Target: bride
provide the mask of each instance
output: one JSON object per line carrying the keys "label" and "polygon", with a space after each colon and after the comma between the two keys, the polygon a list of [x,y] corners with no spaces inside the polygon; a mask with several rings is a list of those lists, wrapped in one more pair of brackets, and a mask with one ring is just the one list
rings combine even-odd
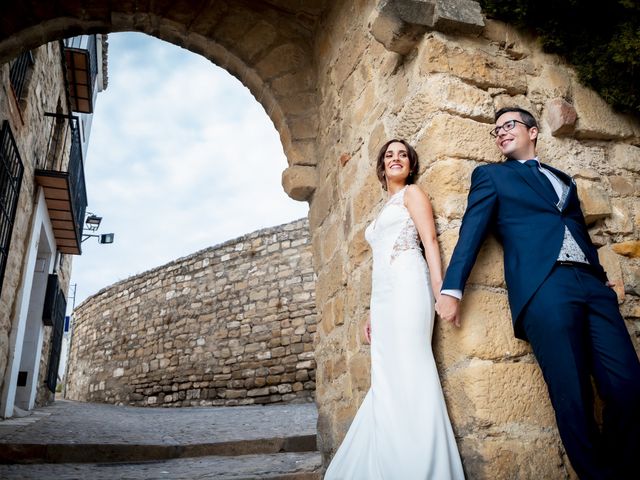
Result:
{"label": "bride", "polygon": [[[418,155],[406,141],[393,139],[384,144],[377,157],[377,174],[383,189],[388,192],[388,200],[373,223],[366,228],[365,236],[373,251],[373,269],[370,317],[365,326],[365,336],[371,345],[371,386],[347,433],[326,472],[325,479],[400,480],[425,479],[439,480],[464,479],[462,466],[446,407],[432,351],[431,342],[434,314],[434,292],[439,292],[442,282],[442,269],[431,205],[426,195],[414,182],[418,172]],[[420,239],[424,246],[425,258],[420,247]]]}

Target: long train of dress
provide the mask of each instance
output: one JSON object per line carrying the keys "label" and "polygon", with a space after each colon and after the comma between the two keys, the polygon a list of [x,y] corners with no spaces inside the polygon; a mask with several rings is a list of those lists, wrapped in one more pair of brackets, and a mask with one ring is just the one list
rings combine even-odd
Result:
{"label": "long train of dress", "polygon": [[373,250],[373,267],[371,305],[371,387],[357,413],[343,442],[336,453],[325,475],[325,479],[400,480],[425,479],[440,480],[465,479],[455,439],[449,419],[431,346],[434,312],[434,302],[426,262],[421,252],[416,228],[404,204],[405,187],[390,198],[374,222],[366,229],[365,236]]}

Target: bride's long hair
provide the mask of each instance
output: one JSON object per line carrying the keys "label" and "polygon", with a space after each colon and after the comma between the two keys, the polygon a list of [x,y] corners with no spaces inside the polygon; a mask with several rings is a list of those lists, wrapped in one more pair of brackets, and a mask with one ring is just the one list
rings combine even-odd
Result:
{"label": "bride's long hair", "polygon": [[415,180],[418,174],[419,168],[419,158],[417,153],[413,147],[405,140],[401,139],[391,139],[382,146],[377,156],[376,171],[377,176],[382,186],[383,190],[387,191],[387,187],[385,175],[385,164],[384,160],[387,149],[390,144],[395,142],[403,144],[407,150],[409,161],[409,174],[406,180],[407,185],[415,183]]}

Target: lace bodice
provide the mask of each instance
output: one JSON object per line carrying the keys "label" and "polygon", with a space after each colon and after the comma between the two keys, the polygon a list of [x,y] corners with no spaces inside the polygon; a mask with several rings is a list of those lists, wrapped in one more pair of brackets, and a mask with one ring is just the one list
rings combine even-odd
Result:
{"label": "lace bodice", "polygon": [[376,219],[370,224],[365,233],[366,238],[373,250],[374,258],[387,259],[389,263],[393,263],[403,251],[416,250],[420,252],[420,243],[418,233],[414,223],[404,203],[404,196],[407,187],[406,187],[392,195],[382,208]]}

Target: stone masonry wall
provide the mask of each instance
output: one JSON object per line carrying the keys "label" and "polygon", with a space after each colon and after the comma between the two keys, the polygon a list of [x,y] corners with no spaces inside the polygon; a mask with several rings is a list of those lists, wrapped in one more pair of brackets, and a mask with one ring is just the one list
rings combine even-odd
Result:
{"label": "stone masonry wall", "polygon": [[[309,221],[315,269],[318,330],[315,341],[320,446],[327,462],[343,437],[369,385],[369,351],[362,338],[362,324],[367,319],[371,276],[371,256],[363,236],[365,226],[377,215],[384,196],[374,173],[375,154],[383,142],[391,137],[402,136],[415,145],[422,161],[419,183],[432,199],[445,266],[455,244],[473,167],[502,160],[488,134],[495,109],[515,103],[533,111],[541,121],[539,158],[574,175],[592,236],[619,297],[621,309],[636,347],[640,336],[640,126],[638,121],[616,113],[598,96],[578,82],[574,70],[558,57],[542,53],[536,40],[507,25],[485,18],[474,0],[272,0],[245,2],[215,1],[194,9],[191,2],[110,2],[106,0],[81,0],[49,8],[47,2],[32,0],[32,15],[7,5],[0,30],[0,58],[9,59],[22,49],[57,38],[62,30],[141,30],[202,55],[238,77],[263,105],[279,133],[290,165],[283,175],[283,186],[292,198],[310,201]],[[465,291],[462,329],[436,323],[434,341],[439,371],[468,479],[567,479],[573,476],[557,433],[544,382],[528,344],[513,338],[502,268],[501,249],[495,240],[487,239]],[[135,362],[136,349],[132,354],[117,352],[119,365],[103,375],[105,392],[116,368],[129,376],[127,361]],[[120,340],[108,323],[96,320],[91,335],[109,336],[116,346]],[[229,384],[234,378],[219,378],[219,391],[240,389]],[[199,302],[182,294],[164,302]],[[164,344],[156,344],[147,355],[164,355]],[[147,315],[147,311],[131,303],[131,314]],[[91,364],[81,356],[84,370],[91,372]]]}
{"label": "stone masonry wall", "polygon": [[67,397],[76,400],[145,406],[239,405],[313,400],[315,386],[315,367],[313,340],[316,327],[315,302],[315,283],[307,221],[299,220],[292,223],[255,232],[202,251],[110,286],[83,302],[75,311],[67,380]]}
{"label": "stone masonry wall", "polygon": [[[45,117],[44,112],[55,112],[60,104],[66,112],[66,97],[59,42],[51,42],[33,50],[34,64],[21,99],[15,98],[10,81],[10,62],[0,65],[0,122],[8,120],[24,167],[24,171],[0,299],[0,384],[5,376],[10,353],[10,337],[14,335],[20,312],[21,286],[26,274],[26,255],[32,233],[38,187],[35,182],[34,170],[43,166],[49,152],[53,122],[52,117]],[[54,397],[44,385],[48,364],[51,339],[51,327],[45,327],[44,339],[40,365],[36,405],[44,405]],[[72,257],[63,255],[64,259],[57,270],[63,291],[68,290]],[[65,170],[69,159],[70,138],[67,133],[56,167]]]}
{"label": "stone masonry wall", "polygon": [[[621,308],[636,346],[640,337],[640,123],[615,112],[597,95],[579,84],[572,69],[556,56],[542,53],[535,40],[502,23],[481,18],[485,26],[458,24],[439,30],[423,28],[420,35],[410,34],[400,53],[397,42],[409,28],[401,18],[384,19],[384,8],[391,4],[420,9],[423,2],[392,0],[336,2],[319,29],[316,47],[320,97],[320,147],[324,159],[317,166],[320,181],[312,199],[309,217],[317,275],[318,333],[316,353],[320,444],[328,459],[338,446],[369,386],[369,348],[363,341],[362,325],[367,319],[371,280],[371,255],[364,239],[364,229],[378,214],[384,195],[375,174],[376,152],[391,137],[405,138],[416,147],[422,163],[418,183],[431,197],[445,267],[455,245],[473,170],[478,165],[502,161],[489,133],[495,109],[514,104],[531,110],[540,120],[539,154],[542,161],[569,172],[576,180],[592,238],[619,297]],[[468,477],[473,479],[564,478],[573,474],[559,438],[544,381],[528,344],[513,337],[503,273],[502,250],[494,239],[487,240],[464,293],[462,329],[436,321],[434,344],[445,396]],[[448,2],[468,5],[475,2]]]}

